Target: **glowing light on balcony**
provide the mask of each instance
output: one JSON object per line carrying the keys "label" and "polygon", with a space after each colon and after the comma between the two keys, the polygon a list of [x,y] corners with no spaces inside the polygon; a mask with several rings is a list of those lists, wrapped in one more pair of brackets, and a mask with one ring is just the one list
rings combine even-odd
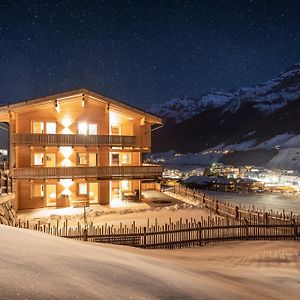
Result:
{"label": "glowing light on balcony", "polygon": [[72,179],[60,179],[59,183],[60,181],[60,183],[64,188],[63,193],[62,191],[62,195],[65,195],[70,196],[71,194],[70,187],[71,187],[73,183]]}
{"label": "glowing light on balcony", "polygon": [[61,124],[66,128],[68,128],[72,123],[71,119],[67,117],[66,117],[62,119]]}
{"label": "glowing light on balcony", "polygon": [[63,134],[72,134],[72,132],[69,128],[69,127],[72,123],[72,120],[70,118],[66,117],[62,119],[61,123],[64,127],[64,129],[62,131]]}
{"label": "glowing light on balcony", "polygon": [[61,152],[64,157],[65,158],[69,158],[71,155],[73,151],[72,147],[68,146],[61,146],[60,149]]}
{"label": "glowing light on balcony", "polygon": [[60,147],[60,151],[62,154],[64,158],[63,162],[62,160],[62,164],[64,167],[68,167],[72,166],[72,163],[70,159],[69,158],[73,152],[73,151],[72,147],[65,146],[61,146],[63,147]]}
{"label": "glowing light on balcony", "polygon": [[62,161],[62,166],[65,167],[71,167],[72,165],[72,163],[70,159],[67,158]]}

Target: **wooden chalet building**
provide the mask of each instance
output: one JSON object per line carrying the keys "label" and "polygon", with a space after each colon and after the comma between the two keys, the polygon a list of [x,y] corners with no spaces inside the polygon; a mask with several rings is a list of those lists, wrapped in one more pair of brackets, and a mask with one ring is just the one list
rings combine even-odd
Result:
{"label": "wooden chalet building", "polygon": [[151,129],[162,125],[162,119],[158,117],[128,105],[84,89],[72,91],[8,105],[0,107],[0,122],[5,122],[9,124],[9,173],[13,180],[13,191],[17,208],[24,209],[51,207],[63,207],[85,202],[105,205],[125,198],[139,200],[143,187],[162,175],[162,167],[154,165],[142,165],[142,153],[151,152]]}

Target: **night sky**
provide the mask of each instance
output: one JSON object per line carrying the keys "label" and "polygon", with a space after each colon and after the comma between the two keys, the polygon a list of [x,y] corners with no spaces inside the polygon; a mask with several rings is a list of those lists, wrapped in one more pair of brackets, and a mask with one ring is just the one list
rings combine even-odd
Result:
{"label": "night sky", "polygon": [[84,87],[139,107],[146,107],[154,103],[159,103],[185,94],[196,97],[210,90],[217,91],[252,85],[269,79],[289,66],[300,61],[300,1],[280,0],[276,1],[251,0],[225,1],[112,1],[9,1],[1,0],[0,5],[0,101],[3,103],[42,96],[75,88]]}

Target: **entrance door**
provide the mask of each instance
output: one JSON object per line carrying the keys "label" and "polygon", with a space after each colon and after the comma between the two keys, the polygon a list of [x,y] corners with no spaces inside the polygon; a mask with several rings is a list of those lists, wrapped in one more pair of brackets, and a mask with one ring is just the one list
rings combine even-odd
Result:
{"label": "entrance door", "polygon": [[89,183],[89,200],[91,204],[95,204],[98,203],[98,183]]}
{"label": "entrance door", "polygon": [[46,153],[46,167],[56,167],[56,153]]}
{"label": "entrance door", "polygon": [[47,184],[46,187],[46,202],[47,206],[56,206],[56,185],[54,184]]}

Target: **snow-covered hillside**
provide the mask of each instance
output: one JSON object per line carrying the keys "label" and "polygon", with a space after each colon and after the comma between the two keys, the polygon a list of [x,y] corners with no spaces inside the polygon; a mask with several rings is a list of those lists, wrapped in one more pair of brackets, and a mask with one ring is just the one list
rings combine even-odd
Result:
{"label": "snow-covered hillside", "polygon": [[[297,299],[300,292],[299,276],[298,241],[279,241],[275,243],[270,241],[232,242],[189,249],[165,250],[148,250],[112,245],[95,244],[61,238],[33,231],[0,225],[0,237],[1,241],[0,252],[0,299],[91,299],[234,299]],[[280,286],[278,282],[285,282]]]}
{"label": "snow-covered hillside", "polygon": [[175,167],[179,165],[188,167],[192,165],[205,166],[218,162],[229,153],[236,151],[264,150],[269,151],[277,148],[278,154],[269,161],[265,161],[265,166],[272,169],[291,169],[300,171],[300,134],[296,135],[296,134],[283,133],[256,145],[255,139],[251,139],[247,141],[239,143],[226,145],[223,143],[197,153],[187,153],[183,154],[173,151],[152,154],[149,158],[151,162],[164,164],[166,166],[171,166]]}

